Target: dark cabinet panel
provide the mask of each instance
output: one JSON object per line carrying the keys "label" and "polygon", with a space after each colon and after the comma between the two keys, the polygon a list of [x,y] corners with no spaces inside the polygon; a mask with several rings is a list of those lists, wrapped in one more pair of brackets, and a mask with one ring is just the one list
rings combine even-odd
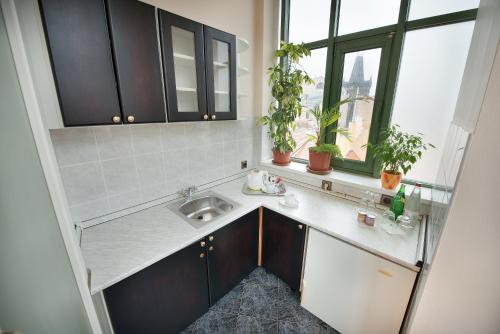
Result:
{"label": "dark cabinet panel", "polygon": [[134,0],[107,0],[110,26],[119,89],[124,123],[164,122],[166,118],[161,70],[156,21],[156,12],[153,6]]}
{"label": "dark cabinet panel", "polygon": [[238,219],[232,223],[218,230],[207,238],[208,256],[208,264],[211,304],[215,304],[222,297],[232,289],[244,278],[257,267],[258,257],[258,246],[259,220],[258,209]]}
{"label": "dark cabinet panel", "polygon": [[201,253],[205,254],[205,247],[197,242],[116,284],[108,288],[104,292],[106,302],[115,334],[130,333],[178,333],[207,311],[209,306],[208,283],[206,265],[206,256],[200,257]]}
{"label": "dark cabinet panel", "polygon": [[207,85],[207,108],[210,119],[215,120],[235,120],[237,113],[237,94],[236,81],[237,77],[236,48],[236,36],[207,26],[204,27],[205,47],[206,77]]}
{"label": "dark cabinet panel", "polygon": [[306,226],[302,224],[268,209],[264,209],[262,228],[262,263],[264,268],[270,272],[276,275],[284,281],[294,290],[300,289],[300,281],[302,270],[303,257]]}
{"label": "dark cabinet panel", "polygon": [[170,122],[181,121],[190,121],[203,120],[206,113],[206,94],[203,28],[202,24],[159,9],[160,26],[165,83],[168,105],[168,119]]}
{"label": "dark cabinet panel", "polygon": [[65,125],[70,126],[101,124],[111,124],[113,117],[121,115],[113,65],[109,35],[106,20],[105,6],[102,0],[40,0],[46,35],[63,118]]}

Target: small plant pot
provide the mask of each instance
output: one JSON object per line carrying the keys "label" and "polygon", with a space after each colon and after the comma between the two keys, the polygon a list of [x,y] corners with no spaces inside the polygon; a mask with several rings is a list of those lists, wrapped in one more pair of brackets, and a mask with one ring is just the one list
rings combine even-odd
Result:
{"label": "small plant pot", "polygon": [[391,190],[395,189],[400,183],[402,177],[401,173],[399,173],[395,174],[391,171],[384,170],[381,174],[381,183],[382,187],[386,189]]}
{"label": "small plant pot", "polygon": [[290,164],[290,159],[291,151],[284,152],[276,151],[278,150],[273,150],[273,164],[280,166],[286,166]]}
{"label": "small plant pot", "polygon": [[313,171],[322,172],[326,172],[330,170],[331,159],[331,155],[332,154],[323,152],[324,153],[319,153],[315,152],[309,148],[309,169]]}

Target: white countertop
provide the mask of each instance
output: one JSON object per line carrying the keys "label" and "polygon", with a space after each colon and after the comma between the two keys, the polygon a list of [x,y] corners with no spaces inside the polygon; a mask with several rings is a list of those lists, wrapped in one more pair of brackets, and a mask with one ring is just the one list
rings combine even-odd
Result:
{"label": "white countertop", "polygon": [[296,209],[284,207],[278,203],[279,197],[248,195],[241,193],[245,179],[241,178],[214,187],[210,190],[241,204],[230,212],[199,229],[193,227],[167,208],[165,203],[85,229],[82,235],[81,246],[86,266],[91,269],[91,294],[96,293],[191,244],[249,212],[263,206],[280,213],[316,229],[406,267],[411,270],[418,271],[417,262],[417,246],[419,239],[419,228],[400,236],[390,235],[377,226],[369,227],[356,221],[356,203],[329,194],[288,183],[287,186],[288,192],[295,194],[300,203]]}

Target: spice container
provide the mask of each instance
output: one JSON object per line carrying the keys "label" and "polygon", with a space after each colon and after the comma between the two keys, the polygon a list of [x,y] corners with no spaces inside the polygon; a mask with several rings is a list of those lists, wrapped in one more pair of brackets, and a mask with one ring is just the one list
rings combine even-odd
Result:
{"label": "spice container", "polygon": [[375,221],[376,217],[374,214],[367,214],[365,220],[365,224],[369,226],[373,226],[375,225]]}
{"label": "spice container", "polygon": [[363,223],[365,223],[366,222],[367,212],[362,210],[358,210],[358,214],[357,218],[358,222]]}

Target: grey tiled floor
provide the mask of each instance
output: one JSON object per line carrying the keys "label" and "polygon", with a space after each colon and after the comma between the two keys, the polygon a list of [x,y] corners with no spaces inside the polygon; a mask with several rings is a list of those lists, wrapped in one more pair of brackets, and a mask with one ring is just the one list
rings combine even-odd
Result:
{"label": "grey tiled floor", "polygon": [[212,307],[209,311],[186,329],[182,334],[223,333],[293,333],[316,334],[339,333],[300,306],[298,298],[285,283],[272,274],[267,274],[264,269],[259,268],[254,271],[237,286]]}

